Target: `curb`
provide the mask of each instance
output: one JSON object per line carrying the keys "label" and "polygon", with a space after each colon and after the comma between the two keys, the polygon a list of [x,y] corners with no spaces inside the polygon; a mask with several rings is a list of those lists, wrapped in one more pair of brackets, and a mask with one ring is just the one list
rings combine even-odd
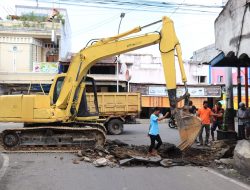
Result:
{"label": "curb", "polygon": [[0,169],[0,180],[1,180],[3,176],[4,176],[7,169],[9,165],[9,157],[5,154],[0,153],[0,155],[2,158],[3,162]]}

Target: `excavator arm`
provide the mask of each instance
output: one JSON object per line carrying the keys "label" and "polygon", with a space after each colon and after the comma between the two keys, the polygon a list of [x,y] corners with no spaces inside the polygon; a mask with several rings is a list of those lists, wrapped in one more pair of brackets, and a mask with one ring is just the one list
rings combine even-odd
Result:
{"label": "excavator arm", "polygon": [[173,21],[166,17],[163,17],[163,19],[154,23],[162,22],[162,28],[160,32],[152,33],[148,33],[140,36],[123,39],[131,34],[139,32],[145,27],[149,26],[149,25],[142,27],[137,27],[127,32],[121,34],[117,36],[108,38],[102,39],[83,49],[75,56],[72,60],[64,81],[60,95],[56,103],[56,106],[61,109],[68,108],[72,106],[70,104],[75,94],[76,89],[80,84],[90,68],[98,61],[107,57],[117,55],[138,49],[156,44],[159,44],[159,49],[161,53],[167,89],[170,94],[171,107],[176,107],[176,80],[175,57],[175,50],[177,53],[178,61],[182,76],[182,80],[186,85],[186,77],[182,60],[180,45],[175,33]]}
{"label": "excavator arm", "polygon": [[[179,129],[182,142],[180,148],[184,149],[192,144],[200,130],[200,123],[198,119],[185,112],[177,109],[177,103],[179,100],[176,95],[176,79],[175,56],[176,52],[183,82],[185,86],[187,81],[183,64],[180,45],[174,29],[173,21],[167,17],[163,17],[162,20],[158,21],[142,27],[137,27],[129,31],[116,36],[102,39],[93,43],[89,46],[81,50],[78,54],[74,56],[64,80],[61,91],[56,103],[56,109],[66,109],[66,119],[72,115],[71,110],[73,103],[78,92],[77,89],[87,75],[88,70],[98,61],[107,57],[113,56],[156,44],[159,44],[159,49],[161,53],[162,61],[168,94],[170,102],[171,113],[175,115],[177,120],[177,124],[179,124]],[[150,33],[134,37],[129,37],[129,35],[140,32],[144,28],[160,22],[162,22],[162,28],[160,32]],[[188,101],[188,93],[186,87],[186,92],[181,99],[186,99],[186,104]]]}

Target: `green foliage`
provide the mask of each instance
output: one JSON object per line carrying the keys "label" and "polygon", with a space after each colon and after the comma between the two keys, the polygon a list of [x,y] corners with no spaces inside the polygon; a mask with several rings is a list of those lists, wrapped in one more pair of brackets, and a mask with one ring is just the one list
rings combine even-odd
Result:
{"label": "green foliage", "polygon": [[44,16],[37,15],[33,12],[32,12],[28,14],[24,14],[20,16],[20,20],[22,21],[26,21],[41,22],[46,22],[47,18],[48,17]]}
{"label": "green foliage", "polygon": [[23,27],[29,27],[32,26],[28,23],[30,22],[25,21],[23,21]]}
{"label": "green foliage", "polygon": [[[23,27],[30,28],[28,27],[37,28],[45,28],[46,25],[45,22],[48,22],[48,17],[43,15],[37,15],[36,13],[32,12],[31,13],[23,14],[19,17],[20,16],[16,16],[14,19],[22,21],[22,24],[16,25],[11,26],[14,28]],[[59,14],[55,16],[53,22],[58,23],[62,23],[64,26],[65,22],[64,15],[60,14]],[[10,15],[9,14],[6,18],[9,20],[13,20],[12,16]]]}
{"label": "green foliage", "polygon": [[59,23],[60,21],[64,26],[65,22],[64,15],[63,15],[59,13],[59,14],[55,16],[54,20],[56,20],[54,21]]}
{"label": "green foliage", "polygon": [[7,16],[6,17],[7,20],[11,20],[11,16],[9,15]]}

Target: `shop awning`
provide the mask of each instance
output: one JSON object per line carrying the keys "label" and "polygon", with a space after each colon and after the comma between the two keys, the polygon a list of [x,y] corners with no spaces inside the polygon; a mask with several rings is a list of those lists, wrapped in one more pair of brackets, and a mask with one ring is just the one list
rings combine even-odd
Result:
{"label": "shop awning", "polygon": [[234,55],[236,54],[233,52],[229,52],[226,56],[223,51],[214,58],[210,61],[210,65],[213,67],[250,67],[250,59],[248,55],[246,54],[242,54],[238,57]]}

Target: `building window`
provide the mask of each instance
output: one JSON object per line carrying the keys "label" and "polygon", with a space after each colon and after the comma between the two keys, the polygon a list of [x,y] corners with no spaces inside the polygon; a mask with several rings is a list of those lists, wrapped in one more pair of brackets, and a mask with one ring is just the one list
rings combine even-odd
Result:
{"label": "building window", "polygon": [[206,81],[206,76],[198,76],[198,83],[205,83]]}
{"label": "building window", "polygon": [[223,76],[219,75],[218,77],[217,75],[217,83],[222,83],[223,81]]}
{"label": "building window", "polygon": [[242,76],[240,76],[240,79],[241,83],[244,83],[244,77]]}
{"label": "building window", "polygon": [[98,65],[91,67],[89,71],[90,74],[113,74],[113,76],[116,72],[116,67],[114,66],[98,66],[100,65],[96,66]]}
{"label": "building window", "polygon": [[36,46],[35,53],[35,59],[37,63],[38,61],[38,46]]}

